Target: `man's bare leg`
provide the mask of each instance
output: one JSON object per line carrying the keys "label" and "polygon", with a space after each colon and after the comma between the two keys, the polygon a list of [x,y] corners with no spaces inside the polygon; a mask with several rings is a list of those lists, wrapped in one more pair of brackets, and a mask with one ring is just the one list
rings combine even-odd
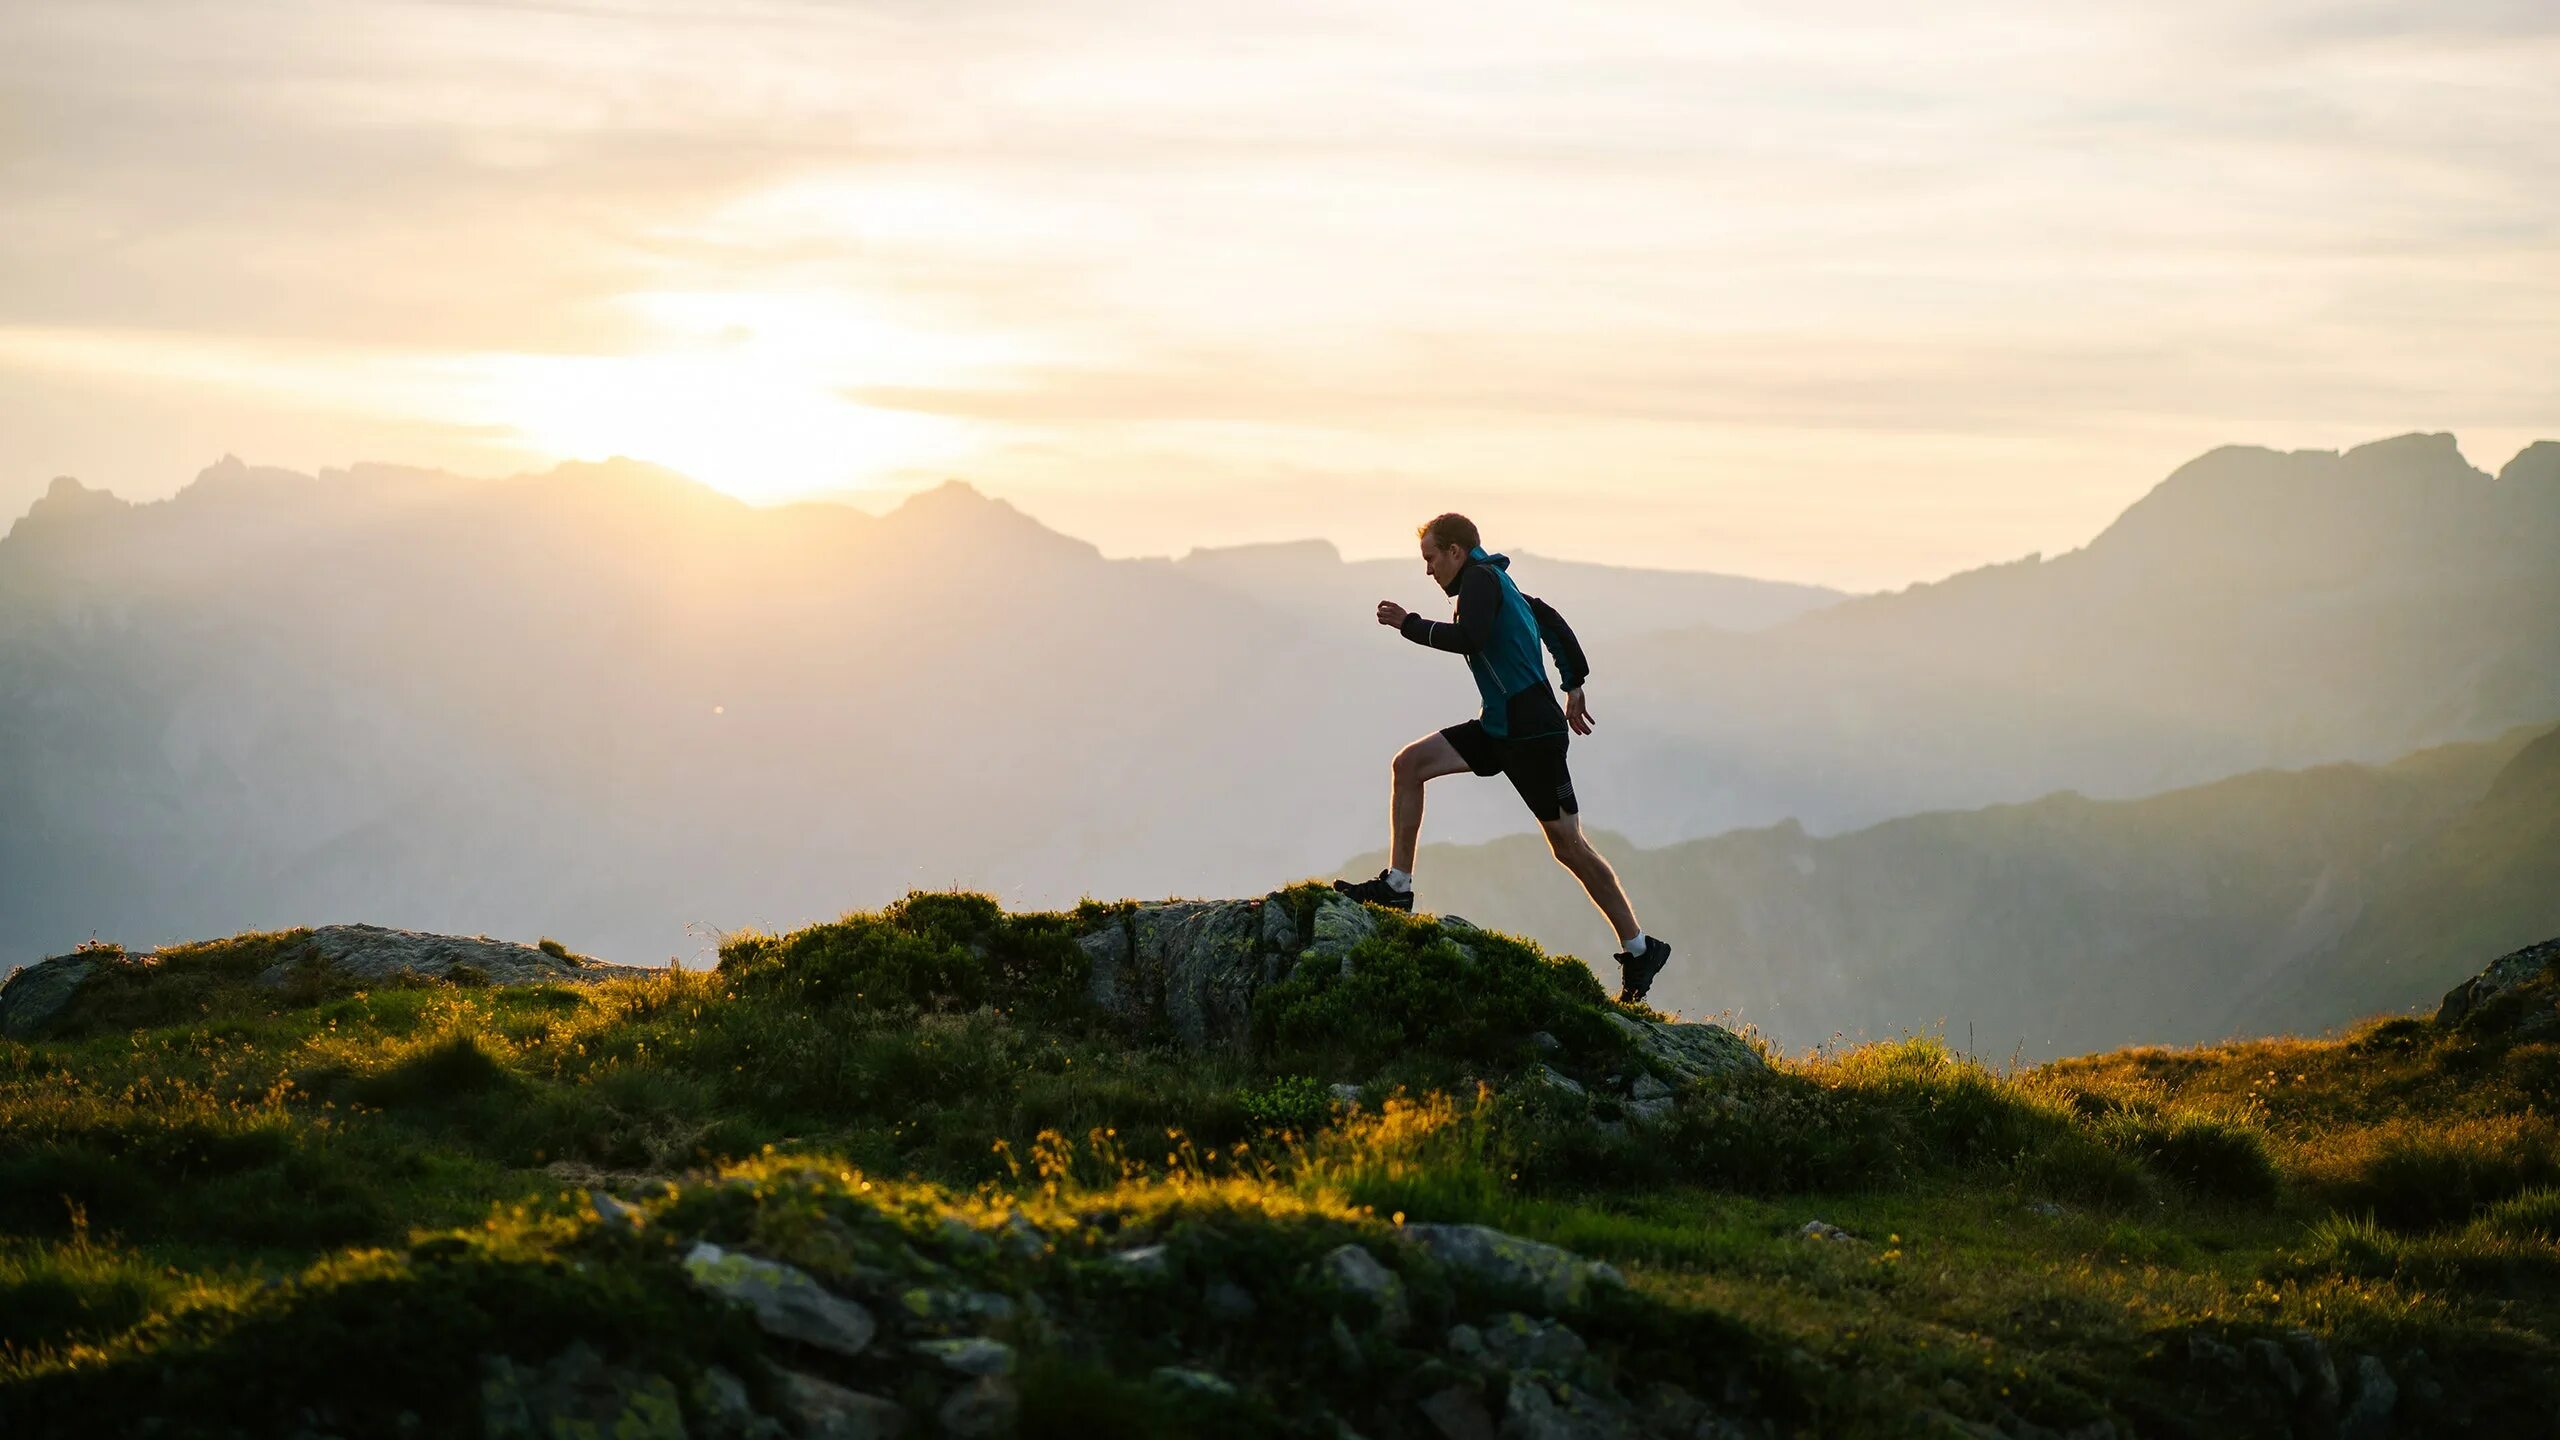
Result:
{"label": "man's bare leg", "polygon": [[1576,814],[1567,813],[1552,821],[1540,821],[1554,857],[1575,876],[1612,928],[1622,946],[1641,930],[1624,890],[1612,867],[1588,840]]}
{"label": "man's bare leg", "polygon": [[1392,763],[1391,829],[1390,868],[1410,875],[1414,869],[1424,806],[1424,787],[1428,780],[1472,769],[1446,737],[1437,731],[1399,750]]}

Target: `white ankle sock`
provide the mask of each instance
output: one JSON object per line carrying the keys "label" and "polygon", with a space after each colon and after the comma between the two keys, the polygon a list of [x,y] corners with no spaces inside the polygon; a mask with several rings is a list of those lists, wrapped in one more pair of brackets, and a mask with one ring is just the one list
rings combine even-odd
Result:
{"label": "white ankle sock", "polygon": [[1647,937],[1640,929],[1622,943],[1623,953],[1633,957],[1641,957],[1647,945]]}
{"label": "white ankle sock", "polygon": [[1412,877],[1409,872],[1392,868],[1388,868],[1384,874],[1390,887],[1400,892],[1410,892],[1412,888]]}

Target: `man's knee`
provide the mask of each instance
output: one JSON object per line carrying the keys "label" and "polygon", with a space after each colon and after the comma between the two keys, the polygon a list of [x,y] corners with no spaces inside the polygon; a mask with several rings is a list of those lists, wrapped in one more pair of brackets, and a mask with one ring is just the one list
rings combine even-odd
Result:
{"label": "man's knee", "polygon": [[1391,769],[1394,776],[1399,781],[1417,783],[1428,778],[1427,756],[1424,747],[1418,743],[1403,748],[1392,758]]}

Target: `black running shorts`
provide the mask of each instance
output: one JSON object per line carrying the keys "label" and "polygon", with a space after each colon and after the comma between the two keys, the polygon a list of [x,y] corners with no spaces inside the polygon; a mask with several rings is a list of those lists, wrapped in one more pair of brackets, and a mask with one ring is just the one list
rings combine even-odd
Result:
{"label": "black running shorts", "polygon": [[1507,777],[1539,821],[1555,821],[1563,814],[1579,813],[1567,765],[1568,734],[1560,732],[1517,740],[1492,736],[1477,719],[1440,730],[1476,775],[1488,777],[1499,774]]}

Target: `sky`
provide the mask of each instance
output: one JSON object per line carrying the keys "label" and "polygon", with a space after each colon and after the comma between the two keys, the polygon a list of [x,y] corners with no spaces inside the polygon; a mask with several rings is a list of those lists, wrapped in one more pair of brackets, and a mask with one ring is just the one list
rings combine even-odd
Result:
{"label": "sky", "polygon": [[0,524],[64,473],[135,499],[167,495],[223,454],[309,471],[371,459],[496,475],[625,453],[759,501],[828,496],[873,508],[956,476],[1116,555],[1320,535],[1354,556],[1403,553],[1420,518],[1462,508],[1507,549],[1878,588],[2083,541],[2179,463],[2222,443],[2334,449],[2410,430],[2453,431],[2483,469],[2560,428],[2560,8],[2543,1],[1899,4],[1109,3],[452,3],[16,0],[0,9]]}

